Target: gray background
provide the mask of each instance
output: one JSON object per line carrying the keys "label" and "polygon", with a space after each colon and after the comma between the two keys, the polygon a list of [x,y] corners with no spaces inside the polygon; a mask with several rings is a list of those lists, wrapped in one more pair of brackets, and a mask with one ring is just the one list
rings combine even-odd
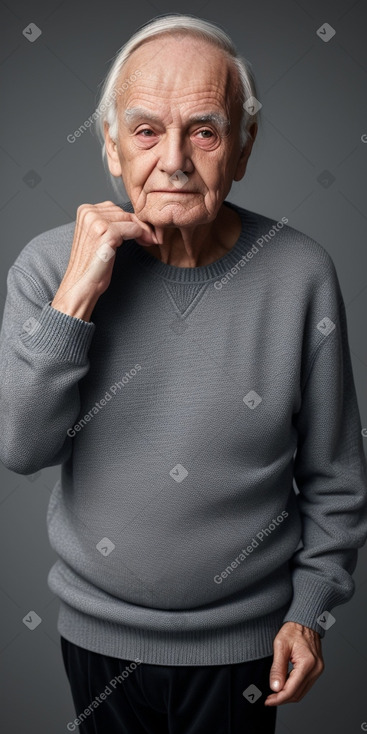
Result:
{"label": "gray background", "polygon": [[[230,200],[275,219],[287,216],[290,224],[320,242],[335,262],[347,310],[350,348],[363,427],[367,427],[367,399],[366,392],[367,346],[364,334],[367,295],[365,182],[367,142],[366,78],[367,68],[365,29],[367,17],[365,0],[259,0],[255,3],[215,0],[208,2],[139,1],[131,6],[116,0],[72,2],[11,0],[0,3],[2,95],[3,124],[0,151],[3,174],[0,200],[1,244],[0,296],[2,309],[6,296],[6,273],[25,243],[39,233],[75,219],[77,205],[116,198],[102,168],[100,148],[93,128],[71,144],[65,139],[92,114],[96,106],[99,88],[113,56],[140,24],[163,12],[187,12],[217,22],[229,32],[242,54],[252,62],[257,82],[263,120],[244,181],[233,185]],[[45,519],[50,494],[60,470],[56,466],[27,477],[13,473],[1,465],[1,550],[3,559],[0,598],[2,617],[0,648],[2,701],[0,710],[7,733],[62,734],[76,714],[63,667],[56,624],[58,601],[47,588],[47,574],[56,557],[48,542]],[[367,719],[366,682],[367,640],[365,632],[367,579],[366,563],[367,547],[362,548],[355,576],[356,592],[351,602],[333,609],[336,623],[327,631],[323,643],[326,668],[316,685],[300,703],[278,707],[277,734],[357,734]],[[41,616],[43,622],[32,632],[21,621],[31,609]],[[317,36],[316,30],[327,21],[337,32],[327,44]],[[33,44],[21,32],[32,21],[43,31]]]}

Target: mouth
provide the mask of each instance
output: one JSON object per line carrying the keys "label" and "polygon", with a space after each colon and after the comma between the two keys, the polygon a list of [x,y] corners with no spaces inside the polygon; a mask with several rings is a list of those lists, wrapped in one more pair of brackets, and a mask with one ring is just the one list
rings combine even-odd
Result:
{"label": "mouth", "polygon": [[179,194],[193,194],[198,192],[188,191],[183,191],[175,189],[173,190],[154,190],[149,193],[160,193]]}

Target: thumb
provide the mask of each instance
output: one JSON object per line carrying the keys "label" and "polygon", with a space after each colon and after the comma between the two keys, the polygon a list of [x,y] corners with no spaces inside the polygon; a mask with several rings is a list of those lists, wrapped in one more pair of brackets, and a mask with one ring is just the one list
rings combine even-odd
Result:
{"label": "thumb", "polygon": [[141,235],[144,230],[142,225],[140,223],[131,221],[121,223],[121,233],[123,237],[123,240],[131,239],[137,236]]}
{"label": "thumb", "polygon": [[150,245],[159,244],[157,237],[155,233],[155,228],[150,224],[146,222],[142,222],[135,214],[132,215],[141,229],[138,237],[135,236],[136,241],[140,244],[145,245]]}
{"label": "thumb", "polygon": [[273,691],[279,691],[284,687],[287,675],[290,651],[287,642],[283,640],[277,640],[274,645],[274,653],[272,666],[270,672],[270,686]]}

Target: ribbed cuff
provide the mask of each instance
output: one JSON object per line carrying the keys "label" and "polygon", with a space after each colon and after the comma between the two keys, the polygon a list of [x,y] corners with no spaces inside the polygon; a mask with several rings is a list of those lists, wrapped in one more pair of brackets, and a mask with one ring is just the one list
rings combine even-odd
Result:
{"label": "ribbed cuff", "polygon": [[21,336],[23,343],[30,349],[36,352],[44,352],[63,361],[70,361],[77,365],[85,363],[95,329],[95,324],[64,313],[52,307],[50,300],[42,309],[37,319],[32,317],[25,322]]}
{"label": "ribbed cuff", "polygon": [[[340,591],[326,584],[324,580],[314,574],[295,569],[293,573],[292,578],[294,592],[292,601],[286,614],[283,619],[283,623],[290,621],[296,622],[312,629],[320,634],[320,637],[324,637],[327,626],[327,621],[323,614],[330,611],[334,606],[343,603],[340,596]],[[353,595],[350,594],[342,600],[347,601]],[[320,617],[321,624],[317,621]]]}

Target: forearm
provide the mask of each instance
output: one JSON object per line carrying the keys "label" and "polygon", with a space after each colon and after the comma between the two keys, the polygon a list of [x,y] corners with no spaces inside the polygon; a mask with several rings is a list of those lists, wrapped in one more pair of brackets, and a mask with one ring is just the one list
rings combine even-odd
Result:
{"label": "forearm", "polygon": [[[55,455],[62,462],[71,451],[71,439],[66,432],[75,422],[80,411],[79,382],[90,368],[87,354],[94,330],[94,324],[72,317],[53,308],[48,303],[38,310],[26,308],[23,316],[17,315],[9,297],[6,305],[0,340],[1,381],[0,386],[0,459],[10,469],[19,473],[31,473],[41,468],[55,463]],[[31,313],[36,314],[24,320],[24,316]],[[18,319],[23,319],[24,329]]]}
{"label": "forearm", "polygon": [[60,285],[51,303],[52,307],[70,316],[78,318],[88,322],[90,321],[92,313],[99,298],[99,294],[89,288],[81,288],[80,283],[72,284],[65,278]]}

